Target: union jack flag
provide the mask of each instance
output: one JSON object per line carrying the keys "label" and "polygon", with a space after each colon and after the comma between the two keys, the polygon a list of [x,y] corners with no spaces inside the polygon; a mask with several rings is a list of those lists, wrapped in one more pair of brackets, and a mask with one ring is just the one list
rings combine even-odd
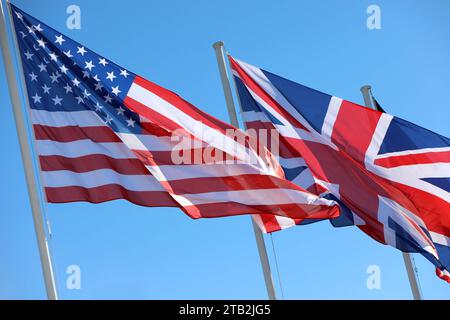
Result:
{"label": "union jack flag", "polygon": [[[179,207],[192,218],[228,216],[242,214],[273,214],[297,218],[330,218],[339,215],[339,209],[333,201],[322,199],[276,174],[276,163],[265,153],[261,154],[251,146],[245,133],[203,112],[177,95],[117,65],[11,5],[21,57],[35,139],[35,146],[39,159],[42,182],[48,202],[55,203],[82,201],[97,203],[118,199],[124,199],[143,206],[164,206]],[[235,139],[226,135],[229,130],[245,138]],[[178,161],[175,151],[184,159],[199,161]],[[204,158],[206,151],[213,158]]]}
{"label": "union jack flag", "polygon": [[[404,252],[420,252],[437,267],[437,275],[450,283],[450,162],[450,139],[404,120],[309,88],[233,58],[229,57],[242,109],[243,119],[249,129],[274,128],[280,133],[280,163],[284,170],[287,178],[315,194],[333,198],[341,203],[342,210],[340,218],[331,220],[334,225],[356,225],[367,234],[379,242],[393,246]],[[311,222],[315,220],[289,219],[284,217],[267,216],[258,218],[260,226],[268,233],[298,224]]]}

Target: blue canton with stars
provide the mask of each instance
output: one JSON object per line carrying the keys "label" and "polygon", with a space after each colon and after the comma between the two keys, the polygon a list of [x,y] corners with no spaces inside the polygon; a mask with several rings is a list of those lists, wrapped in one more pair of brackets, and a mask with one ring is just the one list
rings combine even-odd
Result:
{"label": "blue canton with stars", "polygon": [[136,75],[108,60],[58,32],[14,6],[11,5],[18,43],[23,65],[23,69],[31,109],[54,111],[83,111],[88,110],[95,111],[104,122],[112,129],[117,132],[132,133],[141,133],[139,115],[127,108],[123,102],[134,80]]}

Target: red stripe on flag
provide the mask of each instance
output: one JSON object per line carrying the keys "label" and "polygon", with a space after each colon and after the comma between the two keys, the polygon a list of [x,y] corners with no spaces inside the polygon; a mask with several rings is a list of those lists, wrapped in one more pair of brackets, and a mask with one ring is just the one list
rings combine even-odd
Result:
{"label": "red stripe on flag", "polygon": [[270,233],[282,230],[282,229],[277,220],[275,215],[263,214],[261,215],[260,216],[261,220],[264,226],[265,231],[266,233]]}
{"label": "red stripe on flag", "polygon": [[[204,204],[197,204],[194,209],[198,211],[198,215],[192,215],[188,213],[192,218],[208,218],[223,217],[231,215],[258,214],[267,214],[267,212],[279,212],[280,215],[295,219],[321,219],[334,218],[339,216],[339,208],[336,206],[331,208],[328,206],[303,204],[305,205],[293,204],[261,205],[246,205],[238,203],[222,202],[216,202],[218,203]],[[291,213],[289,216],[282,213],[287,212]],[[189,210],[191,206],[186,206],[185,209]]]}
{"label": "red stripe on flag", "polygon": [[412,154],[393,156],[382,158],[376,159],[374,163],[377,165],[387,168],[399,167],[399,166],[420,164],[443,163],[450,163],[450,151],[445,151],[441,152],[429,152],[416,154]]}
{"label": "red stripe on flag", "polygon": [[382,113],[377,111],[366,108],[344,100],[341,105],[333,127],[332,140],[336,145],[338,145],[341,151],[345,152],[355,160],[361,163],[364,163],[365,157],[365,153],[370,144],[372,137]]}
{"label": "red stripe on flag", "polygon": [[169,151],[152,151],[134,150],[134,152],[140,154],[140,159],[147,165],[151,165],[147,159],[150,157],[159,165],[180,165],[203,164],[213,164],[228,161],[226,160],[235,161],[237,158],[223,152],[221,153],[216,148],[193,148],[191,149],[184,149]]}
{"label": "red stripe on flag", "polygon": [[113,131],[108,127],[99,126],[91,127],[68,126],[64,127],[54,127],[42,125],[33,125],[36,140],[51,140],[59,142],[72,142],[72,141],[88,139],[98,143],[109,142],[122,142]]}
{"label": "red stripe on flag", "polygon": [[[244,175],[220,177],[200,177],[188,179],[172,180],[170,182],[171,187],[175,190],[177,194],[195,194],[213,192],[247,190],[254,190],[275,189],[282,188],[307,192],[299,186],[295,185],[295,187],[288,181],[276,177],[264,175],[248,174],[249,175]],[[189,170],[188,166],[185,170]]]}
{"label": "red stripe on flag", "polygon": [[434,270],[436,271],[436,275],[440,278],[448,283],[450,283],[450,276],[446,275],[443,271],[437,268]]}
{"label": "red stripe on flag", "polygon": [[150,122],[141,122],[140,124],[143,130],[142,134],[147,134],[156,136],[160,137],[167,136],[171,136],[171,132],[165,129],[160,126]]}
{"label": "red stripe on flag", "polygon": [[167,192],[161,191],[130,191],[119,185],[112,184],[93,188],[87,188],[75,186],[65,187],[45,187],[45,190],[48,202],[53,203],[65,203],[83,201],[93,203],[100,203],[120,199],[124,199],[138,205],[150,207],[176,207],[179,205],[174,202]]}
{"label": "red stripe on flag", "polygon": [[307,188],[307,191],[311,193],[319,196],[320,195],[323,193],[328,191],[329,190],[320,185],[316,183],[313,183],[312,185]]}
{"label": "red stripe on flag", "polygon": [[39,159],[42,171],[53,171],[66,170],[78,173],[82,173],[102,169],[111,169],[121,174],[134,175],[151,175],[149,171],[145,167],[138,159],[115,159],[105,155],[97,154],[82,156],[84,157],[70,158],[56,155],[46,156],[39,156]]}

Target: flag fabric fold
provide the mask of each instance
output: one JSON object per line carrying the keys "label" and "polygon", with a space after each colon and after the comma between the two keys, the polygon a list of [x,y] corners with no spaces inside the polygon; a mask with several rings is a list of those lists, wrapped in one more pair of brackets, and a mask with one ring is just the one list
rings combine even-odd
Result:
{"label": "flag fabric fold", "polygon": [[48,203],[83,201],[98,203],[122,198],[139,205],[178,207],[192,218],[213,217],[247,214],[279,215],[294,218],[332,218],[338,216],[339,210],[334,201],[321,198],[276,174],[276,165],[270,152],[253,147],[247,134],[203,112],[174,93],[151,82],[112,62],[11,5],[28,94],[31,120],[33,127],[42,180]]}
{"label": "flag fabric fold", "polygon": [[[404,252],[419,252],[436,266],[438,276],[449,282],[450,248],[450,139],[388,114],[367,108],[304,86],[236,59],[229,57],[241,104],[244,121],[249,129],[274,128],[280,133],[280,163],[284,170],[287,178],[313,193],[334,199],[341,204],[341,217],[332,221],[334,225],[356,225],[367,234],[379,242],[393,246]],[[269,216],[259,222],[268,231],[275,231],[294,225],[317,220],[296,220],[283,217],[280,224],[277,217]]]}

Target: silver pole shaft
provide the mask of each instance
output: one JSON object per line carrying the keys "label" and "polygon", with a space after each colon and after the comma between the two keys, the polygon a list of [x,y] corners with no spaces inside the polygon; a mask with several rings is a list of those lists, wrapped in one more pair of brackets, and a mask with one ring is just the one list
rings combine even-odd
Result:
{"label": "silver pole shaft", "polygon": [[413,263],[412,257],[413,256],[409,253],[402,252],[403,257],[409,280],[412,293],[415,300],[423,300],[423,299],[419,286],[418,281]]}
{"label": "silver pole shaft", "polygon": [[[39,250],[47,296],[48,300],[56,300],[58,296],[56,288],[49,249],[45,231],[39,196],[39,189],[36,182],[30,143],[27,136],[27,131],[18,86],[19,81],[17,77],[13,66],[13,62],[6,29],[6,24],[5,11],[7,11],[11,22],[13,21],[9,9],[4,10],[2,1],[0,0],[0,41],[2,49],[2,53],[11,101],[13,108],[15,123],[20,145],[21,155],[23,162],[28,191],[33,217],[36,236]],[[15,37],[15,31],[12,25],[13,37]],[[20,60],[20,53],[18,59]]]}
{"label": "silver pole shaft", "polygon": [[[408,276],[409,281],[412,293],[415,300],[421,300],[423,299],[419,288],[418,281],[414,268],[411,253],[402,252],[403,257]],[[365,85],[359,90],[361,90],[365,103],[366,108],[376,109],[374,104],[370,85]]]}
{"label": "silver pole shaft", "polygon": [[[224,44],[221,40],[213,44],[217,60],[227,107],[231,124],[239,129],[239,125],[235,107],[230,84],[230,78],[229,78],[226,66],[224,48]],[[252,224],[262,267],[268,296],[270,300],[276,300],[276,293],[273,280],[271,273],[270,265],[264,240],[263,234],[253,219],[252,220]]]}

